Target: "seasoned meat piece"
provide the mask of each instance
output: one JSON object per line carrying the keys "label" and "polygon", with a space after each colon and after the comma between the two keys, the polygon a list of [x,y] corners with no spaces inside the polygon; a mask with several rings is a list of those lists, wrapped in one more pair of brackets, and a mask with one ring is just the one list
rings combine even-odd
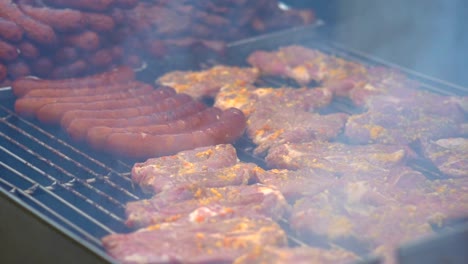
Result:
{"label": "seasoned meat piece", "polygon": [[241,110],[247,117],[255,110],[255,106],[258,100],[265,94],[269,94],[276,91],[275,89],[271,88],[257,88],[251,84],[242,85],[234,84],[229,84],[224,86],[223,86],[217,94],[215,98],[214,106],[223,109],[227,109],[231,107],[234,107]]}
{"label": "seasoned meat piece", "polygon": [[217,170],[212,170],[193,172],[187,172],[180,174],[157,174],[159,173],[152,174],[152,178],[146,178],[144,182],[140,182],[141,187],[148,192],[152,192],[157,193],[168,189],[180,187],[180,186],[195,185],[202,187],[221,187],[233,185],[244,185],[248,183],[250,179],[255,178],[256,170],[261,169],[254,164],[243,163],[239,163],[228,167],[220,168]]}
{"label": "seasoned meat piece", "polygon": [[331,173],[325,170],[310,168],[305,168],[294,171],[285,169],[281,170],[275,169],[264,171],[258,171],[257,176],[258,182],[278,188],[288,201],[292,203],[297,199],[303,196],[310,196],[319,193],[332,186],[337,183],[337,177]]}
{"label": "seasoned meat piece", "polygon": [[422,143],[423,152],[426,158],[432,161],[433,164],[444,174],[449,177],[461,177],[468,178],[468,139],[464,138],[447,138],[433,141],[428,141]]}
{"label": "seasoned meat piece", "polygon": [[452,97],[442,96],[422,91],[410,93],[411,96],[404,97],[390,96],[377,96],[372,98],[367,104],[368,111],[362,114],[351,116],[348,120],[345,130],[345,134],[351,142],[366,144],[371,143],[396,144],[408,144],[420,139],[426,140],[457,136],[461,133],[462,122],[464,122],[464,114],[460,108],[458,103]]}
{"label": "seasoned meat piece", "polygon": [[223,87],[217,95],[215,99],[215,106],[216,106],[222,109],[227,109],[231,107],[237,108],[243,111],[246,116],[248,116],[254,112],[258,106],[267,105],[276,105],[280,110],[283,106],[290,107],[295,106],[293,107],[307,111],[312,111],[329,105],[332,100],[333,94],[328,88],[316,88],[312,89],[306,88],[294,89],[289,87],[275,88],[257,88],[253,85],[231,84]]}
{"label": "seasoned meat piece", "polygon": [[122,263],[230,263],[240,256],[259,246],[270,246],[283,247],[287,245],[286,235],[279,225],[267,218],[233,218],[229,219],[212,219],[206,222],[198,223],[169,223],[151,226],[129,234],[114,234],[106,236],[102,240],[103,246],[110,255]]}
{"label": "seasoned meat piece", "polygon": [[258,88],[248,85],[240,85],[234,84],[223,87],[221,91],[216,98],[215,105],[223,109],[231,106],[235,106],[239,109],[243,111],[248,118],[247,125],[247,134],[252,139],[255,144],[259,145],[255,151],[256,155],[265,152],[272,146],[286,142],[302,142],[312,140],[326,140],[334,138],[339,134],[345,123],[347,115],[343,113],[339,113],[327,115],[321,115],[311,112],[327,105],[332,101],[332,94],[328,88],[318,88],[312,89],[306,88],[294,89],[285,87],[283,88]]}
{"label": "seasoned meat piece", "polygon": [[410,98],[419,91],[415,89],[420,86],[420,83],[414,80],[410,79],[405,75],[397,70],[381,67],[369,68],[366,75],[356,75],[349,78],[347,80],[353,83],[353,88],[346,94],[356,106],[363,106],[375,96],[384,95],[390,95],[402,98],[406,97]]}
{"label": "seasoned meat piece", "polygon": [[302,239],[309,240],[319,237],[324,237],[353,250],[366,251],[388,254],[396,246],[432,232],[432,226],[453,217],[467,216],[468,210],[468,196],[465,192],[466,188],[456,188],[450,183],[432,182],[425,180],[423,176],[417,177],[418,172],[407,169],[386,181],[378,180],[365,181],[353,180],[343,180],[342,183],[326,190],[319,194],[301,199],[296,202],[290,221],[292,227]]}
{"label": "seasoned meat piece", "polygon": [[352,75],[365,74],[367,71],[363,65],[332,56],[313,49],[309,49],[301,46],[288,46],[283,47],[276,51],[266,52],[268,51],[257,51],[252,53],[247,60],[253,66],[259,69],[262,74],[269,75],[282,76],[293,79],[298,83],[302,85],[309,84],[312,80],[316,81],[325,82],[329,80],[344,79]]}
{"label": "seasoned meat piece", "polygon": [[219,188],[206,188],[195,185],[186,187],[171,189],[156,195],[152,199],[133,202],[129,203],[126,208],[127,220],[127,225],[134,227],[139,227],[166,222],[178,221],[196,223],[208,221],[213,218],[229,218],[243,216],[249,217],[259,215],[267,216],[275,220],[283,218],[289,210],[289,206],[284,197],[276,188],[264,185],[256,184],[257,185],[237,186],[230,186]]}
{"label": "seasoned meat piece", "polygon": [[251,65],[259,69],[262,75],[270,75],[281,76],[293,79],[298,83],[302,85],[307,84],[313,81],[319,82],[323,86],[328,87],[335,95],[348,97],[358,106],[363,106],[367,100],[373,96],[381,94],[391,94],[404,93],[409,88],[419,87],[419,83],[406,77],[405,75],[393,69],[389,69],[384,67],[366,67],[362,64],[350,61],[320,52],[320,51],[300,46],[288,46],[272,52],[262,51],[256,51],[249,56],[248,61]]}
{"label": "seasoned meat piece", "polygon": [[[417,207],[410,205],[390,205],[370,208],[365,206],[357,207],[355,212],[350,213],[345,209],[340,209],[339,201],[334,201],[335,205],[330,205],[329,198],[325,198],[319,199],[315,197],[316,200],[301,199],[299,204],[308,203],[309,207],[303,210],[298,209],[293,213],[292,224],[293,228],[302,239],[312,241],[320,237],[323,237],[341,245],[346,248],[358,252],[390,255],[396,246],[401,244],[432,233],[430,224],[421,220],[421,215],[414,213]],[[320,203],[328,203],[320,208],[316,205]],[[358,209],[362,212],[358,213]]]}
{"label": "seasoned meat piece", "polygon": [[268,151],[271,147],[286,143],[294,143],[305,142],[313,140],[327,140],[334,139],[342,131],[348,115],[343,113],[338,113],[326,115],[322,115],[315,113],[306,112],[293,107],[277,107],[277,105],[270,105],[262,104],[262,107],[258,106],[256,111],[249,118],[247,124],[247,134],[258,147],[254,151],[255,154],[260,154]]}
{"label": "seasoned meat piece", "polygon": [[254,83],[258,76],[258,71],[253,68],[244,68],[225,66],[220,65],[204,71],[195,72],[191,71],[175,71],[165,74],[156,81],[157,83],[166,85],[173,88],[178,92],[188,94],[195,98],[214,97],[219,90],[225,85],[233,83],[237,83],[242,85]]}
{"label": "seasoned meat piece", "polygon": [[265,159],[268,167],[273,168],[286,169],[290,169],[294,170],[304,168],[312,168],[325,170],[337,176],[345,176],[353,173],[357,173],[361,174],[366,173],[384,172],[391,168],[399,166],[405,162],[405,158],[410,154],[409,150],[405,147],[394,145],[382,145],[378,144],[370,145],[348,145],[337,142],[310,141],[310,142],[296,144],[292,143],[281,145],[271,148]]}
{"label": "seasoned meat piece", "polygon": [[349,251],[342,249],[331,249],[307,247],[288,248],[262,247],[261,248],[257,248],[246,254],[238,258],[233,264],[255,264],[259,263],[278,264],[288,263],[301,264],[319,263],[323,264],[330,263],[334,264],[347,263],[352,263],[360,259],[357,255]]}
{"label": "seasoned meat piece", "polygon": [[[235,148],[231,145],[227,144],[222,144],[214,146],[198,148],[193,150],[183,151],[171,156],[165,156],[158,158],[152,158],[143,163],[136,163],[132,169],[132,180],[141,186],[148,192],[158,192],[167,187],[171,187],[178,184],[182,184],[186,175],[204,173],[215,172],[221,168],[230,167],[236,164],[238,160]],[[189,178],[188,183],[194,180]]]}

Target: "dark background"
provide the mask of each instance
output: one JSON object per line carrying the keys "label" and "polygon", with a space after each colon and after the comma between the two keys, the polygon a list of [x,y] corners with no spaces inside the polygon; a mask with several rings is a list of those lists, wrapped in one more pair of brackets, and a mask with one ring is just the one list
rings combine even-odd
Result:
{"label": "dark background", "polygon": [[434,77],[458,84],[468,88],[468,2],[463,0],[390,0],[384,1],[376,0],[372,1],[356,0],[287,0],[282,1],[293,7],[309,7],[316,10],[317,16],[325,22],[329,36],[334,40],[345,44],[353,48],[369,53],[386,60]]}

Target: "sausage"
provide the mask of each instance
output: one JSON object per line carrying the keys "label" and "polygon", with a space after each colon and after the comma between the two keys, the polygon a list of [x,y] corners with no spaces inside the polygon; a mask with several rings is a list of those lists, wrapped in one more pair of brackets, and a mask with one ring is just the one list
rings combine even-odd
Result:
{"label": "sausage", "polygon": [[102,118],[104,119],[96,118],[79,118],[72,120],[70,124],[66,129],[69,135],[75,140],[81,140],[85,138],[88,130],[93,127],[99,126],[116,127],[123,127],[140,126],[154,124],[160,124],[179,119],[206,109],[205,105],[197,101],[193,101],[189,103],[174,109],[162,112],[155,112],[140,116],[134,112],[138,112],[138,109],[126,109],[128,113],[133,113],[133,117],[125,118]]}
{"label": "sausage", "polygon": [[89,63],[94,66],[100,68],[111,65],[114,59],[114,55],[113,50],[112,48],[103,48],[90,55],[88,59]]}
{"label": "sausage", "polygon": [[84,28],[86,23],[85,18],[81,12],[77,10],[67,9],[57,9],[46,7],[35,7],[28,5],[19,5],[20,9],[27,15],[45,24],[50,26],[58,31],[65,32],[76,31],[80,30]]}
{"label": "sausage", "polygon": [[33,75],[43,78],[48,77],[54,67],[54,65],[52,61],[47,57],[39,57],[39,58],[31,62],[30,64]]}
{"label": "sausage", "polygon": [[125,43],[126,47],[127,46],[125,42],[125,41],[129,40],[128,41],[132,40],[128,37],[131,37],[134,33],[134,31],[129,27],[125,25],[123,25],[118,27],[109,34],[109,41],[112,43]]}
{"label": "sausage", "polygon": [[20,41],[23,37],[24,32],[22,28],[12,21],[6,20],[0,17],[0,37],[8,41],[15,42],[16,42]]}
{"label": "sausage", "polygon": [[206,146],[227,143],[231,143],[243,134],[246,124],[246,119],[243,113],[239,109],[231,108],[224,111],[221,115],[218,121],[212,123],[197,130],[186,132],[170,134],[154,135],[138,132],[132,132],[112,133],[105,140],[103,149],[99,149],[121,156],[138,159],[143,159],[147,158],[174,154],[180,151]]}
{"label": "sausage", "polygon": [[8,71],[8,75],[13,79],[18,79],[16,78],[27,76],[31,74],[30,68],[29,67],[27,63],[22,60],[15,60],[15,61],[7,65]]}
{"label": "sausage", "polygon": [[10,62],[15,60],[18,56],[19,55],[16,47],[7,42],[0,40],[0,60],[4,61],[5,62]]}
{"label": "sausage", "polygon": [[147,50],[152,56],[157,57],[161,57],[165,56],[168,52],[168,48],[164,41],[162,40],[153,40],[149,41],[149,40],[145,42],[146,51]]}
{"label": "sausage", "polygon": [[102,148],[106,138],[113,133],[137,132],[146,133],[154,135],[159,134],[171,134],[179,132],[183,132],[195,129],[199,127],[204,126],[217,121],[222,112],[219,108],[212,107],[177,120],[162,124],[153,124],[144,126],[122,127],[109,127],[103,126],[91,127],[87,132],[86,138],[87,142],[95,148],[98,149]]}
{"label": "sausage", "polygon": [[79,49],[86,51],[92,51],[96,50],[100,47],[101,41],[99,36],[96,32],[87,30],[81,32],[64,36],[62,40],[65,45],[70,46],[76,47]]}
{"label": "sausage", "polygon": [[139,0],[115,0],[115,5],[118,7],[125,8],[127,9],[135,7],[139,2]]}
{"label": "sausage", "polygon": [[126,21],[126,13],[123,9],[114,7],[114,9],[113,7],[109,13],[112,18],[117,25],[121,25],[125,23]]}
{"label": "sausage", "polygon": [[65,64],[74,61],[78,58],[79,54],[76,48],[75,47],[65,46],[56,51],[54,55],[54,61],[59,64]]}
{"label": "sausage", "polygon": [[91,96],[101,94],[111,93],[123,91],[134,88],[138,86],[149,86],[151,85],[136,81],[131,81],[129,82],[112,84],[110,85],[105,85],[97,87],[90,87],[80,88],[72,89],[74,88],[66,89],[53,89],[33,90],[27,93],[24,97],[61,97],[84,96]]}
{"label": "sausage", "polygon": [[126,118],[149,114],[157,112],[165,111],[172,108],[175,108],[192,100],[191,98],[184,97],[180,97],[180,95],[175,95],[175,92],[172,93],[169,89],[165,90],[159,89],[152,92],[159,92],[158,100],[157,98],[150,106],[143,106],[135,107],[123,108],[108,110],[75,110],[67,111],[63,116],[61,120],[61,126],[66,129],[74,119],[103,119]]}
{"label": "sausage", "polygon": [[78,76],[83,75],[87,69],[87,64],[84,60],[80,59],[71,63],[64,65],[57,66],[57,67],[53,69],[50,75],[51,80],[52,79],[63,79],[70,78]]}
{"label": "sausage", "polygon": [[23,29],[27,37],[41,44],[46,45],[51,45],[57,43],[57,37],[52,27],[34,19],[28,16],[21,11],[19,7],[10,0],[0,1],[0,16],[15,23]]}
{"label": "sausage", "polygon": [[[7,87],[11,86],[11,81],[12,83],[11,79],[9,79],[8,77],[6,78],[5,79],[0,81],[0,87]],[[2,71],[1,69],[0,69],[0,74],[2,74],[1,70]]]}
{"label": "sausage", "polygon": [[125,52],[123,48],[123,47],[116,45],[111,48],[113,59],[114,57],[114,61],[120,61],[122,58]]}
{"label": "sausage", "polygon": [[75,110],[79,109],[82,110],[97,110],[114,109],[130,107],[137,105],[146,105],[151,104],[158,99],[159,93],[155,92],[146,95],[142,95],[137,97],[115,100],[109,100],[95,101],[87,103],[76,102],[66,103],[62,103],[60,102],[47,104],[43,106],[36,111],[36,116],[41,122],[49,124],[59,123],[62,117],[66,111]]}
{"label": "sausage", "polygon": [[[8,72],[7,68],[4,64],[0,63],[0,82],[4,81],[6,79]],[[1,85],[0,87],[2,87]]]}
{"label": "sausage", "polygon": [[124,64],[133,68],[139,68],[143,66],[141,65],[144,65],[143,61],[140,56],[141,55],[133,54],[126,54],[123,61]]}
{"label": "sausage", "polygon": [[19,50],[19,52],[23,58],[31,60],[34,59],[38,58],[40,53],[38,48],[32,43],[28,41],[21,41],[17,46]]}
{"label": "sausage", "polygon": [[45,3],[55,6],[65,7],[68,8],[79,9],[97,11],[104,11],[106,10],[113,4],[114,0],[78,0],[80,1],[74,0],[44,0]]}
{"label": "sausage", "polygon": [[93,31],[102,32],[108,32],[112,31],[115,27],[115,23],[112,17],[108,15],[98,13],[84,12],[83,14],[87,25],[89,29]]}
{"label": "sausage", "polygon": [[73,78],[62,80],[46,80],[26,78],[20,79],[15,81],[12,86],[13,92],[16,96],[22,96],[31,90],[58,89],[64,89],[64,90],[76,88],[85,88],[83,87],[93,88],[99,86],[116,84],[134,80],[135,76],[134,70],[126,66],[116,68],[115,70],[91,76],[79,78]]}
{"label": "sausage", "polygon": [[30,117],[34,116],[35,112],[43,106],[47,104],[54,103],[85,103],[103,100],[120,99],[133,97],[145,94],[148,94],[154,89],[149,85],[144,86],[136,87],[132,89],[120,92],[91,96],[84,96],[62,97],[23,97],[16,100],[15,105],[15,111],[19,114],[25,117]]}

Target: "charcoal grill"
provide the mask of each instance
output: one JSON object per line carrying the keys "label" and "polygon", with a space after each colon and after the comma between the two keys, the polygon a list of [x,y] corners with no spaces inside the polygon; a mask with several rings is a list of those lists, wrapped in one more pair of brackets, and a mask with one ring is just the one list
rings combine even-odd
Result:
{"label": "charcoal grill", "polygon": [[[138,187],[134,186],[128,177],[134,160],[124,160],[94,152],[86,147],[72,143],[60,129],[45,126],[18,116],[13,111],[14,98],[7,88],[0,92],[0,215],[2,222],[0,229],[0,256],[5,263],[16,262],[31,263],[40,261],[63,263],[107,263],[113,261],[103,250],[100,244],[100,238],[111,233],[123,233],[131,231],[124,224],[124,207],[127,202],[147,198]],[[240,41],[229,44],[227,54],[223,59],[217,59],[219,63],[234,65],[244,65],[246,56],[253,51],[260,49],[275,49],[282,45],[299,44],[369,65],[380,65],[396,68],[423,83],[423,88],[442,94],[467,95],[468,91],[462,87],[429,77],[350,49],[324,39],[316,27],[305,26]],[[468,248],[468,228],[466,224],[451,229],[443,234],[400,249],[399,254],[401,262],[420,260],[427,255],[428,250],[437,257],[444,257],[444,260],[462,261],[467,259],[467,253],[459,249]],[[251,156],[244,138],[237,145],[241,159],[262,163],[260,159]],[[153,82],[158,73],[145,71],[138,74],[139,79]],[[285,84],[286,80],[264,79],[266,83],[279,86]],[[334,107],[347,110],[346,102],[335,102]],[[291,237],[292,243],[299,246],[302,242]],[[375,258],[369,258],[366,262],[373,263],[379,260]]]}

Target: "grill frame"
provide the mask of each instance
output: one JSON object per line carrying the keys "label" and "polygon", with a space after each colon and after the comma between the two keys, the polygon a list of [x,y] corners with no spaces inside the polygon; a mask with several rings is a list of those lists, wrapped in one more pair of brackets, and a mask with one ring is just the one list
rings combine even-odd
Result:
{"label": "grill frame", "polygon": [[[87,262],[92,263],[111,263],[116,262],[107,255],[99,245],[99,236],[95,235],[91,237],[72,231],[67,219],[61,219],[60,215],[47,214],[25,201],[35,202],[30,198],[38,190],[46,193],[54,191],[54,187],[67,189],[68,183],[70,188],[74,188],[74,184],[80,184],[85,188],[99,180],[106,182],[110,177],[115,180],[128,176],[133,161],[127,161],[110,159],[98,160],[101,156],[87,148],[79,149],[67,142],[67,138],[60,129],[40,126],[34,121],[28,121],[18,117],[11,111],[12,107],[13,95],[0,96],[0,102],[6,101],[6,106],[0,105],[0,110],[8,114],[0,115],[0,125],[8,121],[12,117],[19,122],[24,122],[41,131],[55,144],[63,145],[70,151],[79,152],[92,162],[102,163],[104,167],[108,166],[108,174],[96,173],[95,177],[87,179],[79,178],[65,182],[61,181],[44,186],[33,182],[31,187],[22,190],[16,186],[8,186],[1,169],[7,169],[19,175],[24,173],[16,173],[14,168],[8,167],[3,161],[3,157],[0,161],[0,215],[7,224],[0,228],[0,234],[5,237],[0,244],[0,249],[12,248],[9,242],[26,243],[28,250],[28,255],[23,256],[12,250],[1,255],[8,260],[27,260],[37,262],[42,260],[50,262],[52,258],[58,262],[79,263]],[[304,26],[230,43],[225,58],[219,59],[219,63],[230,65],[245,65],[246,55],[257,49],[275,49],[283,45],[300,44],[318,49],[348,59],[371,65],[377,65],[395,68],[425,84],[423,88],[443,94],[449,94],[464,95],[468,94],[467,89],[444,81],[427,76],[348,48],[324,38],[323,33],[314,26]],[[139,74],[139,79],[153,80],[157,76],[152,72],[146,71]],[[78,197],[92,206],[105,213],[107,209],[100,205],[96,206],[85,197]],[[134,199],[147,197],[136,188],[132,188]],[[9,151],[2,146],[0,141],[0,156]],[[0,129],[0,140],[9,139],[4,134]],[[362,261],[368,263],[377,263],[376,258]],[[59,170],[60,165],[53,164],[54,169]],[[114,169],[111,165],[117,164],[120,169]],[[58,156],[63,154],[66,161],[67,154],[59,152]],[[35,173],[42,174],[40,170],[34,169]],[[24,165],[28,166],[29,162],[23,161]],[[121,232],[121,229],[113,230],[109,231]],[[244,155],[248,158],[248,153],[240,153]],[[122,167],[129,171],[120,171]],[[47,163],[46,158],[40,162]],[[155,68],[153,64],[147,68]]]}

